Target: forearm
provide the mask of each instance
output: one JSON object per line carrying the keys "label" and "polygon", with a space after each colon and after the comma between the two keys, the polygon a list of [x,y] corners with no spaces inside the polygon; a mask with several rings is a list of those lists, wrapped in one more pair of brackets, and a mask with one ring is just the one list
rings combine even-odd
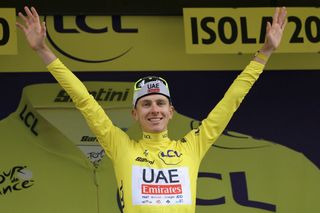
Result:
{"label": "forearm", "polygon": [[45,58],[43,59],[48,61],[53,60],[47,66],[47,68],[54,77],[58,82],[71,97],[77,106],[78,105],[80,101],[81,102],[88,98],[89,94],[85,86],[61,61],[52,55],[49,54],[48,56],[44,55],[41,55]]}
{"label": "forearm", "polygon": [[203,122],[203,128],[207,130],[207,136],[205,136],[214,140],[221,134],[229,122],[232,117],[234,113],[238,108],[243,100],[254,84],[262,72],[264,67],[260,62],[252,61],[246,68],[234,81],[227,91],[224,96],[220,101],[210,113],[207,118]]}
{"label": "forearm", "polygon": [[[90,95],[86,87],[60,60],[56,58],[46,67],[54,77],[68,94],[69,94],[78,110],[81,112],[85,119],[92,132],[97,136],[99,142],[109,155],[110,157],[110,150],[114,150],[114,144],[109,141],[114,141],[113,137],[115,133],[121,134],[113,124],[97,101]],[[49,55],[48,59],[53,59]]]}

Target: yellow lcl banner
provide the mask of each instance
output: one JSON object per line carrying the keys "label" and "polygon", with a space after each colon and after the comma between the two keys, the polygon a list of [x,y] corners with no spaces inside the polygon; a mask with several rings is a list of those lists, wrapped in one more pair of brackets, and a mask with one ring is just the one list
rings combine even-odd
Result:
{"label": "yellow lcl banner", "polygon": [[[186,49],[187,53],[197,54],[208,53],[214,53],[218,54],[225,53],[251,53],[255,51],[264,43],[266,30],[267,22],[272,22],[272,17],[274,12],[274,8],[185,8],[183,11]],[[283,53],[316,53],[320,51],[320,8],[288,8],[287,25],[281,45],[277,51]]]}
{"label": "yellow lcl banner", "polygon": [[[261,48],[259,33],[255,33],[251,26],[259,25],[257,32],[261,31],[262,14],[258,14],[253,20],[249,21],[251,9],[238,9],[223,8],[221,14],[228,14],[231,18],[216,20],[217,24],[224,26],[225,30],[231,26],[233,15],[229,11],[244,11],[246,16],[241,26],[247,26],[247,36],[245,33],[243,38],[237,37],[238,44],[225,44],[216,40],[213,44],[205,45],[201,43],[203,38],[208,39],[207,34],[198,37],[199,44],[193,45],[187,42],[187,52],[184,37],[191,34],[184,30],[183,16],[87,16],[83,15],[71,16],[53,16],[41,17],[41,21],[46,21],[48,45],[63,62],[73,71],[134,71],[198,71],[202,70],[213,71],[223,71],[242,70],[252,58],[257,49]],[[319,47],[319,26],[317,13],[318,9],[312,8],[305,9],[310,12],[302,19],[299,11],[305,8],[288,8],[289,16],[292,20],[288,24],[281,46],[272,56],[267,65],[266,70],[320,70],[320,56],[317,52]],[[41,62],[35,52],[31,50],[25,39],[24,33],[18,30],[17,35],[17,42],[19,46],[19,52],[15,55],[0,55],[0,72],[46,72],[45,66]],[[190,17],[196,17],[198,33],[203,33],[201,27],[200,14],[192,13]],[[274,8],[252,9],[253,10],[261,11],[268,16],[273,14]],[[290,37],[295,31],[300,32],[293,37],[298,39],[295,43],[288,43]],[[233,37],[226,33],[220,35],[215,31],[219,38],[224,35],[226,40],[230,43]],[[212,54],[188,54],[202,51],[212,51]],[[15,36],[15,28],[10,29],[10,37]],[[2,12],[0,16],[10,23]],[[300,29],[298,20],[302,20]],[[208,26],[212,28],[211,23],[207,21]],[[256,43],[250,43],[254,37]],[[245,43],[238,42],[244,38]],[[296,43],[301,41],[301,36],[304,43]],[[308,38],[302,31],[308,33]],[[190,23],[186,25],[191,29]],[[285,52],[286,47],[290,53]],[[14,41],[15,37],[9,40]],[[200,12],[205,16],[205,12]],[[240,31],[237,26],[239,36]],[[192,47],[190,51],[188,45]],[[18,21],[23,22],[17,17]]]}
{"label": "yellow lcl banner", "polygon": [[10,55],[17,54],[17,44],[16,29],[15,24],[16,20],[15,9],[13,8],[0,8],[0,55]]}

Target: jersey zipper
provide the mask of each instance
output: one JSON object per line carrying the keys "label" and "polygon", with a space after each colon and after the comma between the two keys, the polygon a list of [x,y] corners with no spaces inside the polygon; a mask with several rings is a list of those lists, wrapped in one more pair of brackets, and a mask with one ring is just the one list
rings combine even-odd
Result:
{"label": "jersey zipper", "polygon": [[97,208],[97,213],[100,213],[100,209],[99,200],[100,199],[99,194],[99,184],[97,176],[97,166],[98,165],[94,164],[93,175],[94,183],[96,187],[96,196],[97,204],[96,202]]}

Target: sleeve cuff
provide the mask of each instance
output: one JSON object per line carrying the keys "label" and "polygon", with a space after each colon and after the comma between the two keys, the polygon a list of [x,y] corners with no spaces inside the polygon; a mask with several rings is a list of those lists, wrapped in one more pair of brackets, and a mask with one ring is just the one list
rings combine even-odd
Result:
{"label": "sleeve cuff", "polygon": [[61,63],[59,59],[60,58],[56,58],[56,59],[51,62],[51,63],[46,66],[46,68],[49,70],[53,68],[51,67],[54,67],[57,63]]}

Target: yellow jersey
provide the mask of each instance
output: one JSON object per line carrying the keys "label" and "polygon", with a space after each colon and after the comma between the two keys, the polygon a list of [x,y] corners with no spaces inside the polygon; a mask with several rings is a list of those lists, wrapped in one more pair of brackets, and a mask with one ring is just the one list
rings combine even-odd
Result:
{"label": "yellow jersey", "polygon": [[264,65],[257,62],[253,61],[247,66],[235,80],[221,100],[197,129],[192,130],[179,140],[171,140],[168,136],[168,131],[156,134],[148,133],[144,132],[141,140],[131,140],[126,133],[119,128],[115,126],[98,103],[88,92],[86,88],[78,78],[67,68],[63,64],[58,58],[46,67],[71,97],[76,106],[84,116],[91,130],[97,137],[99,142],[105,151],[107,155],[112,161],[115,173],[120,196],[120,202],[124,212],[195,212],[196,202],[196,185],[199,166],[202,159],[207,151],[223,131],[234,113],[254,83],[262,72]]}

